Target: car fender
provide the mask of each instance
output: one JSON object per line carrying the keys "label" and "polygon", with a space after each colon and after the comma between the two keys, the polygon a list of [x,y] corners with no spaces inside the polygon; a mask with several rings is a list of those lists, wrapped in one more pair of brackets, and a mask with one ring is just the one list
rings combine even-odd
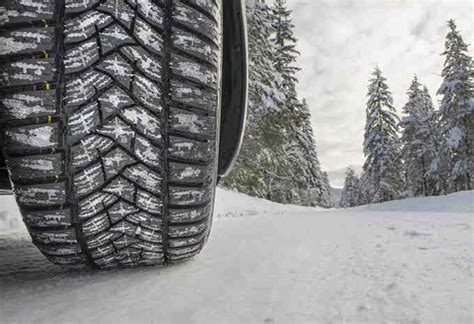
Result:
{"label": "car fender", "polygon": [[246,16],[246,0],[232,0],[224,2],[223,11],[223,49],[221,107],[218,173],[220,177],[225,176],[229,173],[236,161],[242,142],[245,128],[247,111],[248,71],[248,50]]}

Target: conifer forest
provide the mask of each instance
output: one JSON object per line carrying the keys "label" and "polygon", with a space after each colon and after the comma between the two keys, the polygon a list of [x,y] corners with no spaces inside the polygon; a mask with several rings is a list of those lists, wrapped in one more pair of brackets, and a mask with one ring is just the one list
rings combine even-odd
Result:
{"label": "conifer forest", "polygon": [[388,82],[380,68],[374,66],[368,85],[366,106],[353,109],[365,109],[366,125],[361,147],[366,160],[359,175],[351,165],[347,169],[340,201],[334,202],[327,174],[318,157],[318,149],[313,128],[310,121],[311,116],[309,104],[297,92],[298,73],[303,67],[296,65],[299,54],[297,48],[298,40],[295,34],[292,13],[285,0],[269,1],[249,1],[247,12],[249,43],[249,101],[246,131],[240,155],[233,172],[221,182],[221,186],[251,195],[282,203],[327,207],[349,207],[410,197],[440,195],[473,189],[474,93],[474,73],[472,60],[467,46],[453,19],[447,22],[443,56],[445,65],[439,68],[443,81],[436,93],[441,99],[439,103],[432,99],[427,88],[416,75],[416,71],[406,71],[414,77],[407,87],[406,101],[403,107],[395,107]]}

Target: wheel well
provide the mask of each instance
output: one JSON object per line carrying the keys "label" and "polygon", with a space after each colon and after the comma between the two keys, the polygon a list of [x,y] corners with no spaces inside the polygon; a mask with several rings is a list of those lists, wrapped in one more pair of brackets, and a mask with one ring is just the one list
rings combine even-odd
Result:
{"label": "wheel well", "polygon": [[227,175],[230,171],[237,157],[242,142],[246,119],[247,104],[247,38],[245,4],[245,0],[232,0],[230,4],[226,3],[223,10],[223,47],[222,80],[220,134],[218,173],[221,177]]}

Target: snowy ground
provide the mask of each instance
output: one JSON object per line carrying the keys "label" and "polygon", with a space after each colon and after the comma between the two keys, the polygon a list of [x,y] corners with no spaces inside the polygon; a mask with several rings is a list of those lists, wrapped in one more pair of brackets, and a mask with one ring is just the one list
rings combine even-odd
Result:
{"label": "snowy ground", "polygon": [[0,322],[80,322],[113,323],[130,322],[181,323],[297,323],[301,322],[336,323],[344,322],[395,323],[474,323],[473,242],[474,192],[464,192],[445,197],[414,199],[343,210],[323,210],[280,205],[219,189],[215,221],[210,241],[201,255],[192,261],[167,268],[132,269],[97,272],[81,269],[62,269],[48,263],[29,242],[10,197],[0,196],[0,254]]}

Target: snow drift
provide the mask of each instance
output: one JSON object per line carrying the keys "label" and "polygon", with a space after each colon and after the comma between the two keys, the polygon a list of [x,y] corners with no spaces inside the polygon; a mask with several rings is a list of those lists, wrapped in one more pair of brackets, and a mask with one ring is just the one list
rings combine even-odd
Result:
{"label": "snow drift", "polygon": [[282,205],[218,189],[214,224],[210,241],[200,256],[191,261],[170,267],[133,269],[96,272],[85,269],[60,268],[47,262],[31,243],[19,221],[12,197],[0,196],[0,317],[3,322],[108,322],[233,323],[341,322],[400,323],[472,323],[474,317],[472,267],[474,192],[463,192],[442,197],[418,198],[348,209],[326,210]]}

